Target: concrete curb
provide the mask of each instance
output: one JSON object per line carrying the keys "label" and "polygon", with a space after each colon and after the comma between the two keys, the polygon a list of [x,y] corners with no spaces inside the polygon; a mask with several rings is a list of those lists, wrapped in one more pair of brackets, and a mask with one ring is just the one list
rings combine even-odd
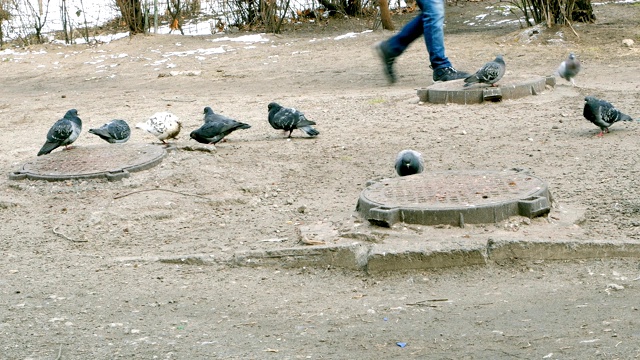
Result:
{"label": "concrete curb", "polygon": [[536,240],[520,241],[488,239],[484,244],[478,243],[463,247],[455,247],[435,249],[428,244],[416,244],[410,249],[400,249],[384,244],[353,243],[348,245],[292,247],[274,250],[239,251],[229,257],[224,258],[208,254],[198,254],[178,256],[161,256],[117,258],[118,262],[155,262],[190,265],[206,265],[223,264],[239,266],[292,268],[311,267],[332,267],[363,271],[371,273],[410,270],[417,270],[488,264],[503,261],[516,259],[535,260],[564,260],[604,258],[640,258],[640,241],[546,241]]}

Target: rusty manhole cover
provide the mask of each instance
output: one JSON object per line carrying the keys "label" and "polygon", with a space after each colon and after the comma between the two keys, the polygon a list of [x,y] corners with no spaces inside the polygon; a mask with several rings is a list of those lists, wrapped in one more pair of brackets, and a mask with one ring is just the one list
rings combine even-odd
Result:
{"label": "rusty manhole cover", "polygon": [[438,103],[443,104],[449,103],[466,104],[477,104],[486,101],[497,101],[520,98],[532,95],[537,95],[545,91],[547,86],[554,87],[556,82],[554,76],[542,77],[544,76],[515,75],[511,76],[507,76],[500,80],[495,87],[484,85],[475,85],[468,87],[463,87],[464,83],[463,80],[458,80],[435,83],[427,88],[417,89],[418,96],[422,102]]}
{"label": "rusty manhole cover", "polygon": [[428,225],[446,224],[463,227],[465,223],[495,223],[515,215],[534,217],[548,213],[550,209],[551,197],[546,183],[537,177],[523,172],[507,171],[442,171],[423,173],[409,176],[385,179],[374,183],[363,190],[358,201],[357,210],[362,216],[373,224],[383,226],[390,226],[397,222]]}
{"label": "rusty manhole cover", "polygon": [[9,174],[9,178],[15,180],[29,179],[54,181],[84,178],[106,178],[110,180],[118,180],[128,176],[132,172],[148,169],[160,163],[166,154],[166,150],[160,146],[147,144],[105,144],[101,145],[74,147],[74,149],[55,151],[47,155],[38,157],[32,161],[23,164],[20,169]]}

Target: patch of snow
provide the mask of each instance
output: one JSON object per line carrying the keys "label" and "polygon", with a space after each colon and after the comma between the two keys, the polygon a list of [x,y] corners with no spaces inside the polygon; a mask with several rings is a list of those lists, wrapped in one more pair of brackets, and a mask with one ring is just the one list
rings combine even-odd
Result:
{"label": "patch of snow", "polygon": [[213,39],[208,39],[209,41],[214,42],[228,41],[235,42],[253,43],[260,42],[267,42],[270,40],[268,39],[263,37],[264,34],[256,34],[252,35],[245,35],[233,38],[225,36],[225,37]]}

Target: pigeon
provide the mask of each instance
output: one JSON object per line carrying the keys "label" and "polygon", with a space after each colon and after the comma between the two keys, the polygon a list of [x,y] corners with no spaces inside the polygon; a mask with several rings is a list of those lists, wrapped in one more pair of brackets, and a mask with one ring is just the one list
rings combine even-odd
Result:
{"label": "pigeon", "polygon": [[275,129],[281,129],[285,131],[289,131],[289,139],[294,129],[299,129],[306,133],[309,137],[315,137],[320,133],[310,125],[316,125],[315,122],[307,119],[303,113],[293,108],[286,108],[274,102],[268,103],[268,120],[271,126]]}
{"label": "pigeon", "polygon": [[191,138],[201,143],[208,144],[215,144],[234,131],[238,129],[247,129],[252,126],[226,117],[222,115],[216,114],[213,111],[210,107],[204,107],[204,119],[205,123],[199,128],[190,133]]}
{"label": "pigeon", "polygon": [[574,77],[578,74],[581,69],[581,64],[574,53],[570,53],[567,59],[561,63],[556,72],[557,75],[566,80],[571,82],[575,87]]}
{"label": "pigeon", "polygon": [[422,172],[424,167],[423,163],[423,159],[421,153],[410,149],[408,150],[403,150],[398,153],[395,163],[395,167],[396,171],[399,176],[405,176],[410,175],[417,174]]}
{"label": "pigeon", "polygon": [[493,61],[488,62],[474,74],[464,79],[464,87],[470,86],[475,83],[484,83],[489,84],[492,86],[502,78],[505,73],[506,67],[505,63],[503,59],[502,55],[498,55]]}
{"label": "pigeon", "polygon": [[126,121],[119,119],[115,119],[110,122],[105,124],[98,128],[93,128],[88,131],[90,133],[96,135],[109,143],[123,143],[129,140],[131,132],[129,126]]}
{"label": "pigeon", "polygon": [[53,126],[48,130],[46,143],[42,147],[38,153],[37,156],[48,154],[60,146],[65,146],[65,149],[69,149],[68,145],[72,144],[78,137],[82,128],[82,120],[77,116],[78,114],[76,109],[70,109],[65,114],[63,118],[55,122]]}
{"label": "pigeon", "polygon": [[181,129],[182,125],[177,116],[174,115],[168,112],[158,112],[153,115],[145,122],[138,123],[135,127],[146,131],[158,138],[163,144],[166,144],[165,140],[176,138]]}
{"label": "pigeon", "polygon": [[585,99],[585,103],[583,111],[583,116],[601,129],[601,132],[595,136],[603,136],[604,132],[609,133],[609,127],[614,123],[620,121],[634,121],[631,117],[621,112],[610,103],[604,100],[599,99],[592,96],[587,96]]}

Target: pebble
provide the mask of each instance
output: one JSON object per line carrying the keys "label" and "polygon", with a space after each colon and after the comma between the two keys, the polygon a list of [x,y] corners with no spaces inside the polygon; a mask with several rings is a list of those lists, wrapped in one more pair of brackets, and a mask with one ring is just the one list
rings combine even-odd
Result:
{"label": "pebble", "polygon": [[634,41],[631,39],[623,39],[621,43],[629,48],[633,47],[634,45]]}

